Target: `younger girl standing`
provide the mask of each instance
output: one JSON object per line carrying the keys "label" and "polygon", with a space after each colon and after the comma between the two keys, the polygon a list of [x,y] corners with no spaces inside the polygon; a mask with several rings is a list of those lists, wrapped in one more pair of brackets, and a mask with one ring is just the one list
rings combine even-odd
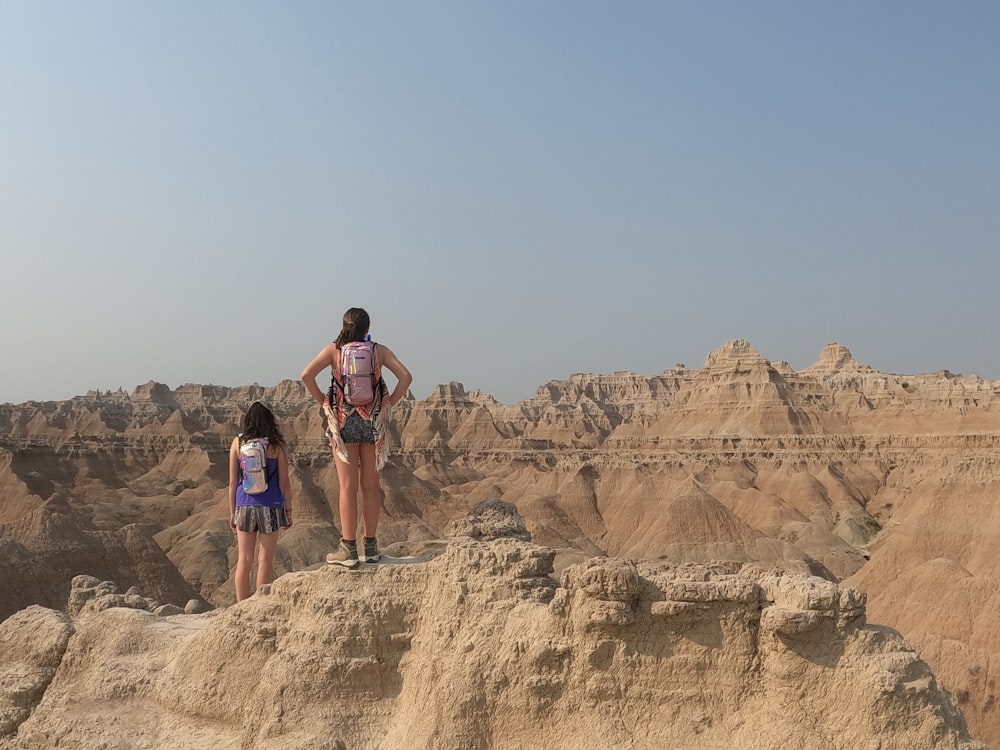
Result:
{"label": "younger girl standing", "polygon": [[[291,499],[287,445],[276,423],[273,413],[261,401],[255,401],[249,408],[244,417],[242,434],[234,439],[230,447],[229,490],[230,524],[237,534],[238,557],[235,575],[236,600],[241,601],[249,596],[250,576],[256,545],[260,541],[256,584],[258,589],[274,580],[274,561],[279,529],[291,527]],[[243,468],[240,455],[242,442],[262,438],[266,443],[266,469],[267,489],[258,494],[248,494],[243,485]]]}

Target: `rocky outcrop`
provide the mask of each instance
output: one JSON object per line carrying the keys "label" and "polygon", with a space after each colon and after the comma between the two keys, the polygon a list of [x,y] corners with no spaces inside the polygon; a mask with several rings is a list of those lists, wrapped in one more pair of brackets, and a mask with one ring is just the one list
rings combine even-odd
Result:
{"label": "rocky outcrop", "polygon": [[169,603],[162,604],[155,600],[143,596],[141,590],[134,586],[123,593],[119,593],[117,585],[112,581],[103,581],[90,575],[79,575],[72,578],[70,594],[66,604],[66,613],[75,618],[94,612],[98,612],[116,607],[124,607],[146,611],[161,616],[165,616],[184,613],[195,614],[210,611],[209,607],[200,599],[190,599],[184,607]]}
{"label": "rocky outcrop", "polygon": [[466,516],[450,525],[448,531],[449,536],[467,537],[478,540],[488,540],[502,538],[512,538],[530,542],[531,536],[527,529],[523,518],[514,504],[505,502],[499,498],[489,498],[475,504]]}
{"label": "rocky outcrop", "polygon": [[0,743],[4,743],[15,734],[22,723],[28,719],[43,697],[61,663],[74,628],[72,621],[61,613],[33,604],[0,623],[0,718]]}
{"label": "rocky outcrop", "polygon": [[596,558],[566,568],[558,582],[552,577],[553,550],[503,535],[485,542],[468,537],[453,537],[443,554],[424,565],[378,565],[355,572],[327,569],[288,574],[241,604],[209,614],[160,617],[122,600],[110,608],[80,608],[74,620],[36,606],[0,625],[0,641],[19,645],[0,651],[0,675],[0,704],[0,749],[45,747],[110,748],[127,736],[134,745],[174,750],[201,748],[361,748],[548,747],[578,750],[630,747],[851,749],[862,747],[971,750],[984,747],[970,740],[962,716],[921,660],[895,631],[866,625],[863,593],[825,580],[760,568]]}

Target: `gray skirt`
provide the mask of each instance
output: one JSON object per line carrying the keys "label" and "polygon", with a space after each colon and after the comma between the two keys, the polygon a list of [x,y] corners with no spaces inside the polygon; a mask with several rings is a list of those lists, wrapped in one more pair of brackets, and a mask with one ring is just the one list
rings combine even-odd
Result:
{"label": "gray skirt", "polygon": [[237,506],[234,519],[237,530],[250,533],[260,533],[267,534],[276,532],[282,528],[286,528],[290,525],[287,513],[284,507],[273,508],[258,506]]}

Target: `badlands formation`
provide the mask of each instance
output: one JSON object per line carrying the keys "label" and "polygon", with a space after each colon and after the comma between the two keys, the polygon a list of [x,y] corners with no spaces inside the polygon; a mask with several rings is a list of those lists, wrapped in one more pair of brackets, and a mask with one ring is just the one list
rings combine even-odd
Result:
{"label": "badlands formation", "polygon": [[[946,372],[903,376],[877,372],[832,343],[803,371],[766,359],[743,340],[711,352],[701,370],[677,366],[658,375],[578,375],[542,386],[534,399],[508,406],[453,382],[393,410],[393,452],[383,477],[386,501],[379,541],[390,555],[422,555],[419,565],[382,565],[342,576],[318,563],[336,542],[337,480],[319,413],[298,381],[269,388],[146,384],[132,393],[95,392],[67,401],[0,406],[0,750],[33,747],[280,748],[288,747],[967,748],[1000,743],[994,663],[1000,656],[997,490],[1000,384]],[[292,446],[296,525],[281,536],[275,584],[233,607],[233,541],[226,517],[227,449],[245,407],[256,397],[271,403]],[[484,508],[504,508],[511,521],[500,531],[478,519]]]}
{"label": "badlands formation", "polygon": [[108,585],[84,575],[74,579],[68,615],[34,605],[0,623],[5,662],[0,682],[0,747],[177,748],[263,749],[562,748],[573,750],[616,748],[900,748],[983,748],[969,741],[962,716],[920,659],[894,630],[865,624],[863,593],[816,577],[786,576],[752,566],[634,561],[602,557],[569,566],[553,580],[553,550],[527,542],[523,521],[511,504],[486,499],[456,529],[443,554],[423,564],[366,566],[360,573],[331,568],[286,574],[244,603],[208,614],[151,615],[142,601],[124,602]]}

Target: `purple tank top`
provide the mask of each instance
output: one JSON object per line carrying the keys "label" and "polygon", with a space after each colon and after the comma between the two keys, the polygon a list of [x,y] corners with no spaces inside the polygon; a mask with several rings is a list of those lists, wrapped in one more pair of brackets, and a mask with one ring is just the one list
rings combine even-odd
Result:
{"label": "purple tank top", "polygon": [[278,458],[267,458],[267,477],[268,487],[262,494],[248,495],[244,490],[241,483],[237,485],[236,494],[236,507],[247,506],[255,506],[273,508],[281,507],[285,500],[280,488],[278,476]]}

